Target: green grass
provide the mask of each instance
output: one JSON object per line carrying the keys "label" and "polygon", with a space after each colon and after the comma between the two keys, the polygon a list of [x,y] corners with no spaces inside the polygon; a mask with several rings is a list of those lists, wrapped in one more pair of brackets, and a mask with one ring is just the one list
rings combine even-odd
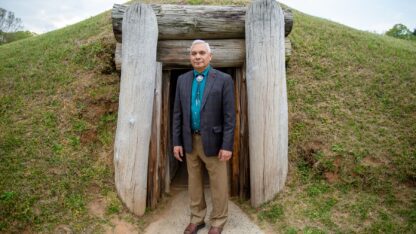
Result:
{"label": "green grass", "polygon": [[[70,225],[74,232],[85,232],[97,219],[88,213],[88,203],[98,197],[105,197],[114,192],[113,175],[111,163],[112,135],[115,125],[116,109],[109,110],[107,106],[117,106],[118,76],[114,71],[111,59],[115,42],[111,35],[110,14],[106,13],[69,27],[31,38],[0,46],[0,58],[2,62],[0,69],[0,161],[0,171],[2,179],[0,183],[0,231],[19,232],[23,230],[37,232],[52,232],[60,224]],[[113,213],[125,212],[114,202],[109,204]],[[94,187],[98,187],[98,194],[93,193]]]}
{"label": "green grass", "polygon": [[[338,24],[294,11],[295,26],[290,36],[294,50],[287,71],[289,110],[289,176],[285,189],[272,201],[258,209],[247,208],[247,201],[240,205],[263,225],[278,233],[412,233],[416,228],[416,112],[416,43],[360,31]],[[112,60],[115,44],[111,28],[110,13],[106,12],[77,24],[59,30],[0,46],[0,199],[0,232],[53,232],[63,225],[67,225],[74,232],[100,232],[113,225],[112,219],[116,218],[130,222],[142,231],[153,211],[148,212],[141,219],[129,214],[117,197],[113,178],[112,151],[117,117],[119,74],[115,72]],[[199,1],[188,1],[192,4],[245,4],[246,1]],[[98,215],[91,210],[91,204],[98,200],[103,201],[102,214]],[[168,1],[179,4],[184,1]]]}

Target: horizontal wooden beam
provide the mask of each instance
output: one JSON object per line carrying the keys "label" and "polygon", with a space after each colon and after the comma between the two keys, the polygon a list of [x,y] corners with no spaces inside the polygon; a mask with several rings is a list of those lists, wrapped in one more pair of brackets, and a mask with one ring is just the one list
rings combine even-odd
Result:
{"label": "horizontal wooden beam", "polygon": [[[213,67],[241,67],[245,61],[246,52],[245,49],[245,39],[224,39],[222,40],[206,40],[210,45],[213,55],[211,63]],[[162,41],[158,41],[157,50],[157,61],[163,63],[163,68],[169,67],[174,68],[191,67],[189,60],[189,48],[193,40],[164,40]],[[115,62],[117,70],[121,70],[121,62],[120,58],[122,57],[121,51],[122,45],[121,43],[117,43],[115,55]],[[286,56],[286,62],[289,58],[291,53],[291,42],[287,37],[285,42]]]}
{"label": "horizontal wooden beam", "polygon": [[[245,58],[245,43],[243,39],[226,39],[222,40],[206,40],[210,45],[213,55],[211,63],[213,67],[237,67],[241,66],[244,62]],[[190,67],[191,65],[189,59],[189,48],[192,43],[192,40],[167,40],[165,41],[159,41],[157,51],[157,60],[161,62],[166,66],[177,66],[181,67],[183,66]]]}
{"label": "horizontal wooden beam", "polygon": [[[180,5],[158,4],[151,4],[157,18],[159,34],[159,40],[198,39],[237,39],[244,38],[245,34],[245,23],[246,7],[234,6]],[[117,41],[122,43],[122,26],[123,16],[129,4],[114,4],[112,12],[112,21],[114,34]],[[284,12],[285,24],[285,36],[289,35],[293,26],[293,14],[288,10]]]}

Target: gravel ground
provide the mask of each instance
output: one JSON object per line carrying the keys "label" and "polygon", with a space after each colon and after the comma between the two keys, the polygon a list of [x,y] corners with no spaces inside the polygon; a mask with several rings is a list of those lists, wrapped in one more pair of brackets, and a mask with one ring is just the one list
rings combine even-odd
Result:
{"label": "gravel ground", "polygon": [[[159,219],[152,223],[146,228],[145,233],[151,234],[182,233],[188,224],[190,212],[189,207],[189,199],[187,191],[181,191],[173,197],[170,206],[166,208],[165,212],[161,215]],[[229,201],[229,216],[228,221],[224,228],[223,233],[234,234],[246,234],[264,233],[256,224],[252,222],[246,214],[235,204],[231,201]],[[205,190],[208,208],[207,216],[205,221],[208,225],[197,233],[201,234],[206,234],[210,228],[208,218],[212,208],[211,203],[211,197],[209,189]]]}

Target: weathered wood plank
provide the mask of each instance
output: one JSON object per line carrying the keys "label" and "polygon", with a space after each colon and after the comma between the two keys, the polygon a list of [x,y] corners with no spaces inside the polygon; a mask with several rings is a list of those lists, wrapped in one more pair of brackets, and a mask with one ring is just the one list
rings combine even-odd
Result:
{"label": "weathered wood plank", "polygon": [[151,130],[154,89],[155,87],[155,79],[149,79],[149,77],[155,77],[156,71],[156,52],[158,31],[157,28],[157,20],[152,8],[144,4],[133,4],[126,11],[123,24],[124,38],[124,42],[122,46],[122,64],[119,105],[116,135],[114,152],[115,176],[115,182],[116,188],[121,199],[128,209],[137,215],[143,215],[146,207],[147,177],[149,147]]}
{"label": "weathered wood plank", "polygon": [[234,140],[233,153],[232,157],[230,161],[231,167],[231,196],[238,196],[239,194],[239,187],[240,179],[239,181],[240,157],[240,134],[238,134],[240,130],[240,104],[239,100],[240,94],[239,80],[242,78],[241,75],[240,68],[235,68],[234,90],[235,98],[236,121]]}
{"label": "weathered wood plank", "polygon": [[160,150],[161,144],[160,133],[161,129],[161,98],[162,68],[162,64],[157,62],[156,74],[155,79],[155,86],[153,103],[152,126],[150,145],[149,150],[148,173],[148,178],[147,183],[148,187],[147,192],[147,207],[155,208],[158,202],[161,197],[161,191],[163,184],[162,184],[160,168],[161,160],[161,154]]}
{"label": "weathered wood plank", "polygon": [[[180,5],[158,4],[151,4],[156,14],[159,28],[159,39],[163,40],[174,39],[193,39],[197,38],[212,39],[244,38],[246,7],[236,6],[228,6]],[[122,43],[122,28],[123,14],[128,5],[126,4],[114,4],[112,14],[113,31],[117,41]],[[289,11],[285,11],[285,24],[286,34],[288,36],[293,26],[293,14]]]}
{"label": "weathered wood plank", "polygon": [[170,182],[169,159],[169,154],[171,151],[169,145],[170,112],[170,77],[171,73],[170,70],[164,70],[162,77],[162,114],[161,131],[162,129],[161,136],[161,166],[163,166],[161,170],[161,178],[164,182],[164,192],[169,194],[170,190]]}
{"label": "weathered wood plank", "polygon": [[240,198],[245,199],[250,198],[250,169],[249,162],[250,164],[249,149],[248,118],[247,95],[246,79],[245,74],[246,70],[245,69],[245,65],[238,70],[237,74],[241,74],[241,79],[238,79],[237,82],[239,86],[240,94],[239,99],[240,97],[240,131],[235,133],[240,135],[240,150],[239,148],[240,156],[240,165],[239,174],[240,182],[239,189],[240,193],[239,194]]}
{"label": "weathered wood plank", "polygon": [[287,174],[288,164],[287,154],[288,150],[288,114],[286,86],[284,26],[283,12],[275,0],[254,0],[248,8],[246,19],[246,52],[247,66],[246,76],[247,80],[248,114],[250,138],[249,142],[250,154],[251,204],[256,207],[272,199],[284,186]]}
{"label": "weathered wood plank", "polygon": [[[180,162],[173,156],[173,143],[172,134],[171,129],[172,131],[172,126],[171,117],[172,113],[169,113],[168,126],[168,154],[167,154],[169,166],[167,170],[169,170],[169,183],[171,183],[176,174],[177,173],[180,166]],[[170,104],[173,104],[175,98],[177,79],[180,74],[174,70],[170,70],[170,74],[169,79],[170,79],[169,90],[169,107],[168,105],[169,111],[173,111],[173,105],[171,108]]]}
{"label": "weathered wood plank", "polygon": [[[211,63],[214,67],[236,67],[241,66],[245,59],[245,44],[244,40],[240,39],[227,39],[223,40],[206,40],[210,45],[213,55]],[[184,67],[190,67],[189,49],[191,44],[192,44],[192,40],[167,40],[165,41],[159,41],[158,44],[157,56],[157,60],[161,62],[166,66],[171,67],[171,66]]]}
{"label": "weathered wood plank", "polygon": [[[213,57],[211,63],[214,67],[241,67],[245,60],[245,39],[224,39],[222,40],[205,40],[209,43],[213,53]],[[165,69],[166,68],[175,68],[190,67],[191,65],[189,61],[189,48],[192,43],[192,40],[167,40],[158,42],[157,57],[157,61],[162,62]],[[121,68],[121,60],[117,58],[121,58],[121,46],[117,46],[116,45],[115,60],[116,68]],[[285,37],[286,45],[285,50],[287,60],[292,52],[291,51],[290,40]],[[116,44],[120,45],[120,43]]]}

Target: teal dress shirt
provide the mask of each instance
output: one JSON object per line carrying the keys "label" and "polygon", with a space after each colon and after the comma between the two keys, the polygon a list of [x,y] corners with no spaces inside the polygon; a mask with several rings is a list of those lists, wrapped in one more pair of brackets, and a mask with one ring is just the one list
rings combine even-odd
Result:
{"label": "teal dress shirt", "polygon": [[[197,131],[200,130],[200,113],[203,95],[207,77],[208,77],[209,71],[211,67],[209,64],[208,66],[202,73],[198,73],[195,69],[194,72],[194,77],[192,85],[191,104],[191,127],[193,131]],[[197,81],[196,78],[199,75],[203,75],[204,79],[200,82]]]}

